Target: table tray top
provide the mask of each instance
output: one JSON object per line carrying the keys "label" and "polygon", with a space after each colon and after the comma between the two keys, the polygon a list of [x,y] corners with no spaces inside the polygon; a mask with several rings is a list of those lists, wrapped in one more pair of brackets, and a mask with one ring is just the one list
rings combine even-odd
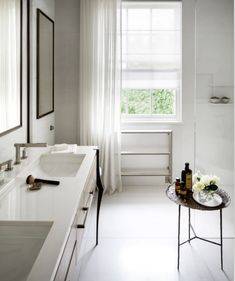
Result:
{"label": "table tray top", "polygon": [[222,202],[219,206],[213,207],[209,207],[201,205],[194,200],[192,196],[192,192],[187,195],[186,202],[181,198],[177,196],[177,195],[175,192],[175,186],[176,185],[172,184],[168,186],[166,190],[166,194],[169,199],[179,205],[193,209],[210,211],[213,210],[219,210],[223,208],[228,207],[231,201],[230,196],[222,189],[220,188],[215,192],[222,197]]}

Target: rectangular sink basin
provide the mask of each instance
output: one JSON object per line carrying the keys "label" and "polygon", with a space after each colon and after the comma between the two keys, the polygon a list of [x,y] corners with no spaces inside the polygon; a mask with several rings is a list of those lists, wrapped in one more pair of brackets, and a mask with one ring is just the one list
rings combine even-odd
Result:
{"label": "rectangular sink basin", "polygon": [[62,153],[61,153],[57,153],[59,154],[44,154],[40,157],[38,166],[34,167],[37,168],[32,172],[36,177],[40,176],[61,177],[75,177],[81,165],[84,158],[85,158],[85,154]]}
{"label": "rectangular sink basin", "polygon": [[46,238],[53,223],[54,222],[30,222],[0,221],[0,280],[5,281],[25,281],[35,261]]}

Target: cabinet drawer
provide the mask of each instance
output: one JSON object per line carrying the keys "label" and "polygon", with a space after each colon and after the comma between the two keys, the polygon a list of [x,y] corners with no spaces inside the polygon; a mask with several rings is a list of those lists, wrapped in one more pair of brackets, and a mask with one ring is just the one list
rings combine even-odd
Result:
{"label": "cabinet drawer", "polygon": [[84,207],[83,207],[78,211],[77,218],[77,228],[82,229],[84,229],[86,224],[87,217],[91,207],[94,196],[94,192],[90,192],[89,196],[86,203]]}
{"label": "cabinet drawer", "polygon": [[73,250],[72,256],[71,259],[68,270],[66,278],[66,281],[68,281],[72,280],[72,278],[74,274],[76,266],[77,260],[77,243],[75,243]]}
{"label": "cabinet drawer", "polygon": [[95,191],[96,185],[96,157],[94,160],[88,176],[85,186],[82,192],[78,208],[78,219],[80,215],[81,216],[84,210],[83,209],[87,207],[89,208],[92,202],[92,199]]}
{"label": "cabinet drawer", "polygon": [[76,224],[77,218],[76,216],[70,232],[69,237],[66,244],[60,263],[54,281],[65,281],[67,277],[70,267],[71,261],[73,257],[76,253],[75,248],[76,247],[77,231]]}
{"label": "cabinet drawer", "polygon": [[84,191],[84,195],[85,205],[87,206],[90,196],[90,194],[94,192],[96,187],[96,158],[95,158],[92,165],[87,181],[83,193]]}

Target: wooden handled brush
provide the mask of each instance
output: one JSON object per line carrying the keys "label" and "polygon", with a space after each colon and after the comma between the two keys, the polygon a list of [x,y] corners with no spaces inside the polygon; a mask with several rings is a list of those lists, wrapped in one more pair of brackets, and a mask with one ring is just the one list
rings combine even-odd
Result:
{"label": "wooden handled brush", "polygon": [[35,178],[31,175],[29,175],[26,180],[27,185],[28,184],[41,183],[43,183],[55,185],[59,185],[60,183],[59,181],[49,180],[37,178]]}

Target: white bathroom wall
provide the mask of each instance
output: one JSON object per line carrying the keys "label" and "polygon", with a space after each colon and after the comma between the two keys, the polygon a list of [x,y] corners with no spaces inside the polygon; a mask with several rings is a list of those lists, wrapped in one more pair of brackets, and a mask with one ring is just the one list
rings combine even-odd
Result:
{"label": "white bathroom wall", "polygon": [[[234,124],[233,87],[234,83],[233,78],[233,51],[234,47],[233,42],[233,0],[198,0],[196,6],[196,116],[196,168],[205,173],[212,173],[218,175],[224,185],[233,185],[233,180],[234,130]],[[228,104],[213,104],[209,102],[210,96],[229,96],[232,102]]]}
{"label": "white bathroom wall", "polygon": [[55,126],[55,115],[56,114],[52,113],[43,117],[39,119],[36,118],[36,108],[37,102],[36,104],[37,99],[36,94],[36,86],[37,78],[36,71],[37,63],[36,65],[37,51],[36,39],[37,31],[37,22],[36,9],[38,8],[40,9],[53,20],[55,19],[55,0],[31,0],[30,3],[30,142],[46,142],[49,144],[54,144],[55,134],[53,129],[51,132],[50,127],[51,125]]}
{"label": "white bathroom wall", "polygon": [[23,78],[22,91],[22,127],[6,135],[0,137],[0,162],[3,162],[9,159],[14,159],[15,150],[14,145],[14,143],[19,142],[27,142],[27,42],[26,23],[27,19],[26,10],[26,1],[24,1],[23,18],[23,49],[22,47],[23,53],[23,73],[22,80]]}
{"label": "white bathroom wall", "polygon": [[78,82],[79,60],[79,0],[56,0],[55,7],[56,26],[55,27],[55,94],[56,92],[55,101],[56,113],[55,126],[55,135],[56,143],[77,143],[78,113],[77,102],[78,96]]}
{"label": "white bathroom wall", "polygon": [[[194,169],[194,106],[195,84],[195,0],[182,0],[182,41],[183,50],[182,67],[183,71],[182,75],[183,79],[182,88],[182,122],[180,123],[163,124],[155,123],[122,123],[122,130],[133,129],[135,130],[140,129],[149,130],[166,129],[171,129],[173,132],[173,179],[181,174],[181,171],[184,167],[184,162],[189,162],[192,170]],[[142,177],[122,177],[123,181],[123,185],[156,185],[160,183],[164,183],[164,178],[156,177]],[[144,158],[141,159],[142,163],[145,162],[148,167],[148,157]],[[125,161],[123,158],[123,165],[125,165]]]}

